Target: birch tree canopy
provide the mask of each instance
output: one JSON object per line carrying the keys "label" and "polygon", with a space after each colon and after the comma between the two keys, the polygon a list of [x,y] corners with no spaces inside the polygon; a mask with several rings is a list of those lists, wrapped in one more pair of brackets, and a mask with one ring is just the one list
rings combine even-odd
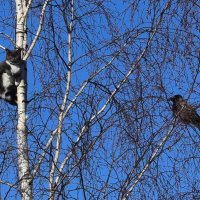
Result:
{"label": "birch tree canopy", "polygon": [[200,176],[199,163],[200,135],[199,130],[191,125],[185,124],[172,115],[170,98],[175,95],[180,95],[200,113],[200,78],[199,74],[200,66],[199,60],[200,38],[200,2],[196,0],[191,1],[165,0],[140,1],[90,0],[26,0],[0,1],[0,60],[5,61],[5,49],[21,48],[24,62],[21,72],[21,80],[17,89],[18,107],[13,107],[0,98],[0,199],[44,200],[87,199],[123,200],[134,199],[140,200],[149,199],[200,199]]}

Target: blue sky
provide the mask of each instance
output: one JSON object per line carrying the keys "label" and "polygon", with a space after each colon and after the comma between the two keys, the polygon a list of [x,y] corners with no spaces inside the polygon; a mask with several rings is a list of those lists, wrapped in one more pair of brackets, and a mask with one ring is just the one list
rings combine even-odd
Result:
{"label": "blue sky", "polygon": [[[76,155],[79,159],[84,148],[88,147],[90,139],[94,140],[100,133],[102,124],[106,127],[114,123],[88,153],[87,158],[82,164],[84,177],[89,189],[96,187],[100,190],[109,173],[109,168],[114,155],[115,166],[110,174],[108,194],[110,194],[109,199],[116,199],[118,192],[117,188],[125,178],[137,160],[136,154],[141,156],[153,138],[151,146],[147,151],[146,155],[136,168],[136,172],[140,171],[160,140],[167,133],[172,116],[167,98],[175,94],[180,93],[192,103],[199,105],[199,87],[200,83],[198,69],[199,29],[195,25],[195,20],[191,11],[187,16],[184,10],[184,4],[174,2],[164,16],[164,20],[144,58],[126,83],[115,97],[118,104],[114,100],[106,110],[101,120],[93,125],[84,136]],[[88,14],[88,11],[93,11],[96,6],[89,2],[85,5],[77,0],[76,17],[74,23],[72,85],[68,104],[72,100],[83,82],[93,73],[110,61],[114,53],[118,51],[128,38],[129,44],[116,60],[93,80],[96,84],[89,84],[77,100],[77,104],[71,109],[64,122],[62,146],[62,153],[60,157],[60,163],[69,151],[84,123],[103,106],[109,95],[108,90],[112,91],[123,78],[142,51],[152,30],[156,23],[160,13],[166,1],[161,1],[150,4],[141,0],[136,7],[128,1],[119,2],[113,1],[104,1],[100,16],[98,9]],[[56,128],[59,108],[65,89],[66,78],[64,75],[67,71],[66,67],[55,51],[55,44],[59,48],[60,54],[67,62],[67,32],[59,9],[54,5],[53,10],[53,19],[50,15],[51,10],[47,9],[43,31],[27,63],[28,71],[28,99],[38,92],[37,98],[28,105],[28,118],[30,154],[32,167],[37,163],[38,155],[48,139],[50,134]],[[190,127],[178,126],[174,131],[171,137],[162,150],[162,154],[152,165],[132,194],[137,198],[146,198],[139,192],[142,187],[147,197],[151,198],[155,194],[154,199],[159,199],[159,195],[166,193],[171,189],[170,194],[190,191],[192,183],[194,190],[199,188],[199,171],[198,167],[199,161],[198,157],[190,158],[199,153],[199,133]],[[6,145],[2,149],[10,147],[14,149],[11,153],[14,165],[16,165],[15,132],[16,118],[12,124],[8,124],[12,115],[13,109],[2,102],[1,124],[6,126],[6,132],[1,135],[1,142]],[[15,12],[10,8],[9,1],[1,4],[0,11],[0,32],[4,32],[14,38],[15,34],[13,25]],[[77,175],[67,189],[75,189],[70,194],[83,199],[83,192],[76,187],[80,184],[79,172],[73,171],[74,157],[66,166],[64,172]],[[39,9],[32,10],[28,24],[28,40],[29,46],[38,25],[39,15]],[[17,167],[11,165],[0,178],[13,181],[16,175],[9,172]],[[48,180],[41,178],[35,181],[35,188],[48,188]],[[42,165],[41,172],[48,176],[50,155],[46,155],[46,162]],[[9,48],[13,48],[10,42],[1,37],[1,45]],[[54,21],[55,35],[56,44],[53,43],[52,18]],[[8,191],[8,187],[1,186],[2,195]],[[4,59],[5,55],[1,49],[0,60]],[[125,109],[121,114],[117,113],[118,109]],[[161,193],[157,192],[160,185],[163,189]],[[188,26],[184,25],[184,20],[188,22]],[[138,147],[134,141],[138,138]],[[86,196],[92,198],[89,191]],[[156,177],[157,182],[155,183],[152,177]],[[16,192],[9,192],[10,197]],[[45,200],[47,192],[44,196],[38,191]],[[105,16],[106,11],[111,14]],[[61,3],[57,1],[52,5]],[[7,141],[12,141],[10,145]]]}

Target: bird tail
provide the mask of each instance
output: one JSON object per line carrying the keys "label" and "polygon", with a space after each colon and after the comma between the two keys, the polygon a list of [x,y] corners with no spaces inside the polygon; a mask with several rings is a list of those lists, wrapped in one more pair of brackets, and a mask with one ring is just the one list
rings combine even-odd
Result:
{"label": "bird tail", "polygon": [[198,115],[198,118],[196,118],[196,121],[195,119],[193,125],[200,130],[200,117]]}

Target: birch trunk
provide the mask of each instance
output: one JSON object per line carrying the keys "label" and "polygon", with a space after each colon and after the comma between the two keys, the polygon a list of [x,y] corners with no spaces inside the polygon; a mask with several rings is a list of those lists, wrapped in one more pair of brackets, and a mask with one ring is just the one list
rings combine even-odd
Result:
{"label": "birch trunk", "polygon": [[[18,107],[18,119],[17,134],[18,156],[18,171],[20,186],[20,190],[22,198],[22,200],[28,200],[32,199],[32,191],[31,176],[29,167],[28,150],[27,134],[26,123],[26,102],[27,86],[26,81],[27,77],[26,68],[26,64],[24,64],[21,75],[21,80],[20,84],[17,89]],[[18,48],[22,48],[24,53],[24,51],[27,41],[26,28],[27,6],[26,8],[27,5],[25,0],[16,0],[16,17],[17,15],[16,22],[16,47]],[[23,57],[23,52],[22,55]]]}

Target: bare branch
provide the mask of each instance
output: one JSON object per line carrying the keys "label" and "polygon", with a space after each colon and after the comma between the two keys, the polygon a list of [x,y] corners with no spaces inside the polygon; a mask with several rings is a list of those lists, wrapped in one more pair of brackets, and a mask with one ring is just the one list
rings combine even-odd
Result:
{"label": "bare branch", "polygon": [[[85,81],[84,82],[77,93],[74,98],[68,106],[63,115],[63,119],[66,116],[69,111],[75,104],[77,99],[83,91],[84,89],[90,81],[94,78],[105,69],[111,65],[112,63],[119,55],[124,49],[127,45],[127,43],[125,43],[121,48],[112,58],[108,63],[96,72],[94,73]],[[36,175],[43,160],[46,154],[47,150],[49,147],[54,137],[57,133],[58,129],[56,128],[51,134],[51,136],[48,141],[40,158],[38,163],[35,167],[32,173],[34,178],[35,174]]]}
{"label": "bare branch", "polygon": [[57,165],[60,153],[60,148],[62,136],[62,131],[64,116],[64,110],[67,103],[68,97],[70,91],[71,81],[71,77],[72,59],[72,33],[74,14],[74,2],[75,1],[71,0],[71,20],[69,25],[68,34],[68,69],[67,78],[66,89],[65,93],[61,107],[61,109],[59,117],[57,136],[56,150],[54,158],[50,172],[50,195],[49,199],[54,199],[53,196],[55,191],[54,190],[54,184],[53,180],[56,167],[56,165]]}
{"label": "bare branch", "polygon": [[[93,115],[88,122],[88,124],[92,123],[93,120],[97,118],[100,114],[104,112],[104,111],[115,95],[120,89],[123,85],[128,79],[138,65],[141,60],[145,54],[151,43],[155,35],[162,20],[164,12],[169,6],[171,1],[167,3],[165,8],[162,12],[156,26],[145,47],[135,63],[131,68],[129,72],[127,73],[125,77],[118,85],[114,91],[113,89],[113,91],[108,99],[104,105],[97,113],[98,114]],[[84,134],[87,128],[86,124],[81,130],[78,137],[76,142],[74,146],[63,161],[60,167],[59,172],[62,172],[67,161],[69,160],[76,150],[80,141]],[[59,175],[56,179],[55,183],[57,186],[60,177]]]}
{"label": "bare branch", "polygon": [[0,180],[0,183],[3,184],[7,185],[12,188],[16,188],[18,187],[14,184],[12,184],[8,182],[6,182],[2,180]]}
{"label": "bare branch", "polygon": [[166,142],[171,135],[176,125],[176,119],[173,120],[173,125],[168,132],[163,138],[159,144],[158,145],[158,146],[155,150],[152,155],[147,162],[143,169],[137,176],[134,182],[127,192],[122,196],[122,200],[127,200],[129,197],[131,193],[136,185],[140,180],[143,175],[148,169],[150,165],[158,155],[159,154],[159,150],[163,147]]}
{"label": "bare branch", "polygon": [[1,47],[4,51],[6,48],[1,45],[0,44],[0,49]]}
{"label": "bare branch", "polygon": [[0,32],[1,36],[2,35],[10,41],[13,45],[14,47],[16,45],[14,40],[8,35],[2,32]]}
{"label": "bare branch", "polygon": [[41,15],[40,14],[40,19],[38,29],[32,42],[27,52],[26,53],[25,57],[24,55],[24,60],[27,60],[31,53],[31,52],[35,45],[37,41],[37,40],[39,37],[42,30],[44,20],[45,12],[46,8],[48,4],[51,0],[46,0],[42,8]]}

